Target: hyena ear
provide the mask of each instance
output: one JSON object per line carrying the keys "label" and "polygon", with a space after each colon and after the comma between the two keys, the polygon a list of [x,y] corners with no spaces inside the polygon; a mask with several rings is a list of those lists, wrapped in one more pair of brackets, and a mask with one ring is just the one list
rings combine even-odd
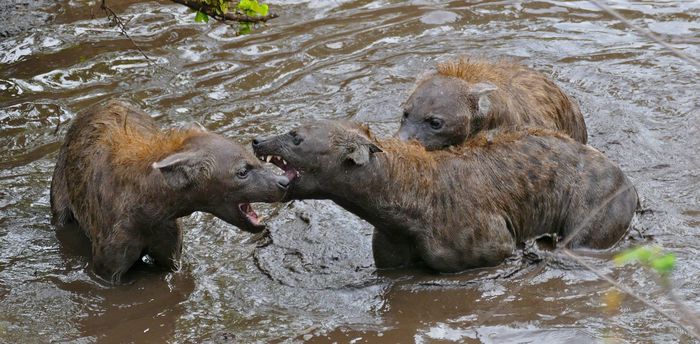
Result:
{"label": "hyena ear", "polygon": [[348,152],[345,157],[345,160],[353,163],[360,166],[368,163],[372,154],[382,152],[380,148],[373,143],[368,140],[364,140],[367,141],[359,143],[348,146]]}
{"label": "hyena ear", "polygon": [[483,83],[478,83],[471,87],[470,91],[470,95],[475,105],[474,114],[479,117],[486,117],[491,109],[491,102],[489,98],[490,93],[498,89],[496,85],[486,82],[481,82]]}
{"label": "hyena ear", "polygon": [[152,164],[152,167],[159,170],[163,175],[167,184],[174,190],[180,190],[200,183],[207,179],[211,174],[212,165],[204,152],[196,151],[183,151],[174,153],[159,161]]}

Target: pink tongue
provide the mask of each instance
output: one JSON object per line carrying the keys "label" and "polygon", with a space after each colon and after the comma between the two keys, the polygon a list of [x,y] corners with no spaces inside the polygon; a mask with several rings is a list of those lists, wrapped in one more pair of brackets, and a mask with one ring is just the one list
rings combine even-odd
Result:
{"label": "pink tongue", "polygon": [[289,170],[285,170],[284,173],[285,175],[290,181],[297,177],[297,173],[296,170],[292,169],[287,169]]}
{"label": "pink tongue", "polygon": [[274,164],[283,170],[286,177],[290,180],[292,180],[298,176],[298,174],[296,170],[287,164],[283,163],[282,159],[275,157],[273,157],[271,161]]}
{"label": "pink tongue", "polygon": [[254,210],[251,205],[246,203],[241,206],[241,210],[245,213],[246,217],[250,220],[251,223],[255,225],[259,225],[260,221],[257,214]]}

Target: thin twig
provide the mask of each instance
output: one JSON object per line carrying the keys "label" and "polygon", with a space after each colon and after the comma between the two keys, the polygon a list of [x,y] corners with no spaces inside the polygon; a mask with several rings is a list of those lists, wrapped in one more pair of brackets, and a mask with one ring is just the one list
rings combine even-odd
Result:
{"label": "thin twig", "polygon": [[121,32],[132,44],[142,55],[149,63],[154,61],[138,46],[138,45],[131,37],[126,30],[126,26],[122,19],[106,4],[106,0],[102,0],[101,4],[101,8],[106,14],[109,20],[113,22],[117,26]]}
{"label": "thin twig", "polygon": [[132,38],[128,33],[126,27],[126,23],[106,4],[106,0],[102,0],[101,4],[101,8],[106,14],[108,19],[116,25],[119,29],[122,35],[124,35],[138,51],[146,60],[148,64],[167,71],[174,74],[178,74],[176,72],[166,67],[159,64],[154,60],[149,57],[145,52]]}
{"label": "thin twig", "polygon": [[669,280],[665,280],[667,281],[662,281],[661,285],[668,295],[671,300],[675,303],[678,309],[687,320],[687,321],[691,322],[696,329],[700,328],[700,320],[696,314],[686,305],[678,294],[673,289],[671,285]]}
{"label": "thin twig", "polygon": [[[672,46],[650,31],[650,30],[642,28],[632,23],[619,13],[601,2],[597,0],[591,0],[589,1],[609,14],[621,21],[622,23],[664,47],[683,60],[691,64],[697,68],[700,68],[700,61],[697,59],[686,54],[680,50]],[[680,154],[688,158],[687,160],[697,166],[698,165],[695,159],[692,159],[684,154]]]}
{"label": "thin twig", "polygon": [[581,222],[580,222],[576,228],[561,241],[562,242],[556,246],[564,247],[574,239],[585,226],[590,222],[593,217],[597,214],[613,200],[615,199],[623,193],[631,188],[633,188],[633,184],[629,184],[623,188],[619,188],[616,192],[609,196],[601,203],[594,209],[590,211],[588,216]]}
{"label": "thin twig", "polygon": [[637,294],[628,287],[618,282],[612,278],[600,272],[571,251],[563,247],[560,252],[562,252],[577,262],[596,275],[609,283],[621,291],[643,303],[645,305],[653,309],[666,318],[686,331],[697,340],[700,340],[700,334],[693,329],[688,327],[677,319],[676,319],[651,301]]}
{"label": "thin twig", "polygon": [[196,11],[202,12],[218,20],[226,22],[226,21],[254,23],[265,22],[271,19],[279,17],[274,13],[270,13],[265,16],[256,16],[254,17],[243,14],[232,12],[222,13],[218,13],[210,6],[200,1],[194,0],[170,0],[179,4],[184,5]]}
{"label": "thin twig", "polygon": [[642,35],[661,45],[680,58],[692,64],[697,68],[700,68],[700,61],[688,55],[667,43],[647,29],[638,26],[629,21],[618,12],[597,0],[590,0],[592,3],[619,20],[629,27],[636,31]]}
{"label": "thin twig", "polygon": [[[601,273],[565,247],[589,219],[591,215],[564,241],[560,250],[586,268],[590,271],[622,291],[643,303],[685,330],[697,340],[700,340],[700,334],[695,330],[691,329],[650,301],[637,294],[629,288],[621,284],[608,276]],[[597,0],[590,0],[590,2],[609,14],[622,22],[623,24],[667,49],[675,55],[696,67],[700,69],[700,61],[686,54],[663,40],[649,30],[638,26],[634,24],[620,14],[620,13]],[[692,322],[695,327],[699,327],[698,317],[685,305],[677,294],[671,289],[670,285],[662,285],[664,289],[681,313]],[[620,190],[610,197],[591,214],[596,213],[624,190]],[[644,213],[643,209],[640,213]]]}
{"label": "thin twig", "polygon": [[60,117],[59,115],[58,120],[58,122],[56,126],[54,132],[53,130],[53,135],[55,136],[57,135],[62,124]]}

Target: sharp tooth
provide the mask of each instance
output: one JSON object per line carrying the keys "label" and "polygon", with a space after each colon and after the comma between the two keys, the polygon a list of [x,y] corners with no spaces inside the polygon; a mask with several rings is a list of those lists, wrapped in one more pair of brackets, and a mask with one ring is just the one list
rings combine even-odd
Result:
{"label": "sharp tooth", "polygon": [[265,156],[267,157],[265,158],[268,163],[271,161],[272,157],[271,155],[267,155],[269,156]]}
{"label": "sharp tooth", "polygon": [[259,160],[264,162],[265,160],[266,159],[262,156],[258,156],[258,158]]}
{"label": "sharp tooth", "polygon": [[283,165],[287,165],[287,162],[283,159],[281,159],[283,164]]}

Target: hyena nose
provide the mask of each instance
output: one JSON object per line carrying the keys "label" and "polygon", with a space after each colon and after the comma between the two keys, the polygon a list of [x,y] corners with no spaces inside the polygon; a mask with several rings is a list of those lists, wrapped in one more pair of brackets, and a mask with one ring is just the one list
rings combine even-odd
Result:
{"label": "hyena nose", "polygon": [[289,187],[290,181],[286,176],[278,176],[277,184],[283,189],[287,189]]}

